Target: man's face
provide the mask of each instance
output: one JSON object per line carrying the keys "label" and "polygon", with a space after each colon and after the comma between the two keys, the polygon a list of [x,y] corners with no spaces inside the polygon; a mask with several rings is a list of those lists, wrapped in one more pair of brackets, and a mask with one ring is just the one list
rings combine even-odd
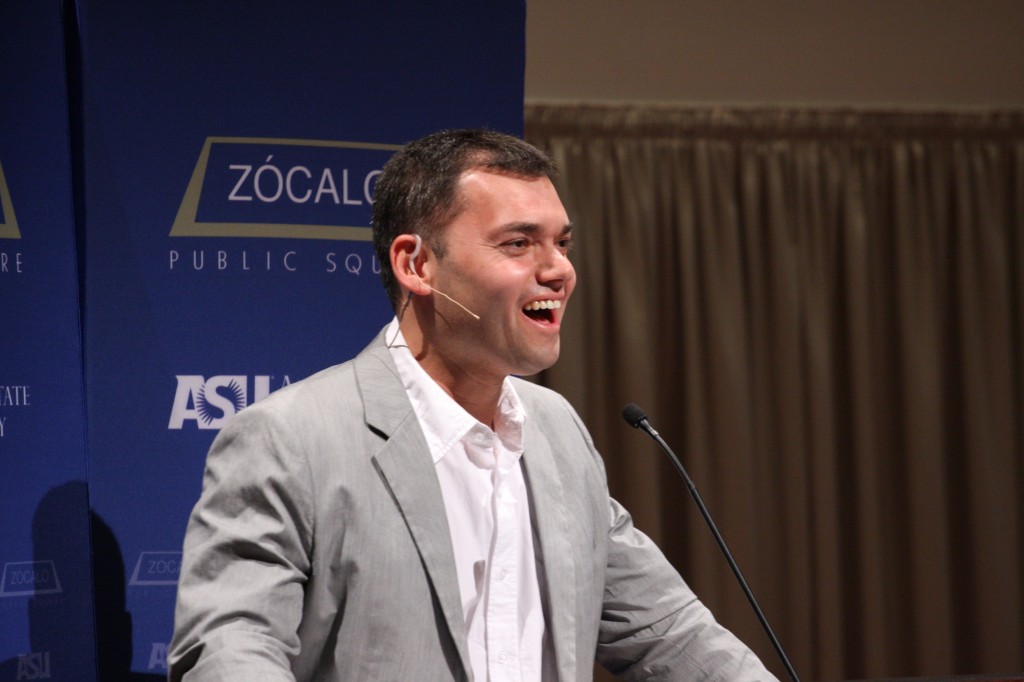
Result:
{"label": "man's face", "polygon": [[442,297],[433,297],[437,319],[432,345],[440,352],[448,369],[468,373],[482,380],[501,379],[510,374],[529,375],[550,367],[558,359],[560,323],[575,284],[575,272],[567,257],[572,229],[565,210],[548,178],[524,179],[476,169],[463,174],[458,188],[462,212],[443,231],[444,257],[435,261],[434,287],[455,299],[481,317],[477,320]]}

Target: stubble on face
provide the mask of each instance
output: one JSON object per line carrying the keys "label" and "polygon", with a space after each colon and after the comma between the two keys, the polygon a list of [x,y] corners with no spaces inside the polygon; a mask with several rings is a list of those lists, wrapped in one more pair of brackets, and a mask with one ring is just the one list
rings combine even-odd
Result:
{"label": "stubble on face", "polygon": [[428,274],[435,287],[481,317],[478,321],[443,296],[433,294],[431,328],[424,338],[430,346],[419,360],[426,370],[443,385],[455,386],[466,380],[497,388],[508,374],[530,375],[551,366],[558,358],[560,321],[575,284],[575,274],[566,256],[572,229],[564,209],[551,182],[545,177],[528,179],[473,169],[460,179],[460,212],[443,231],[444,258],[436,258]]}

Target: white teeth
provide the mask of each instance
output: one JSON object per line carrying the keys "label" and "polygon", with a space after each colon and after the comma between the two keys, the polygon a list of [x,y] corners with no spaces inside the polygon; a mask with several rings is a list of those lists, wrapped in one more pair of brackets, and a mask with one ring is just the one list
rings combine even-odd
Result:
{"label": "white teeth", "polygon": [[536,301],[524,306],[524,310],[535,311],[545,309],[557,309],[561,307],[561,300],[545,300],[543,301]]}

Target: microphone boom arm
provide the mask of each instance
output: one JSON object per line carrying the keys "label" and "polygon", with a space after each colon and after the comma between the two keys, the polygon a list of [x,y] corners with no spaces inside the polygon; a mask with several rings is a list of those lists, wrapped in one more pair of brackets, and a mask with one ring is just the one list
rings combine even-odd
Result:
{"label": "microphone boom arm", "polygon": [[645,432],[654,439],[669,458],[677,471],[683,479],[703,517],[756,615],[793,682],[799,682],[799,678],[767,620],[712,518],[697,489],[681,462],[667,443],[650,424],[642,409],[630,402],[623,410],[623,417],[632,426]]}

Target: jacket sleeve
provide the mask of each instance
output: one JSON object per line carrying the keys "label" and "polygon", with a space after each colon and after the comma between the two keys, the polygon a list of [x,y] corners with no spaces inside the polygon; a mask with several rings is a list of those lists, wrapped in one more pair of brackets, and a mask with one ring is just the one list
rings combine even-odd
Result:
{"label": "jacket sleeve", "polygon": [[301,445],[270,407],[259,403],[237,414],[215,440],[208,455],[202,494],[192,513],[186,532],[175,614],[175,629],[169,657],[169,681],[176,682],[293,680],[289,661],[300,651],[297,630],[302,614],[304,587],[310,569],[312,546],[311,479],[308,466],[301,456]]}
{"label": "jacket sleeve", "polygon": [[634,527],[630,515],[618,502],[610,498],[610,526],[603,610],[597,653],[598,661],[611,672],[625,679],[638,680],[659,680],[772,681],[776,680],[752,651],[730,632],[719,624],[650,539]]}

